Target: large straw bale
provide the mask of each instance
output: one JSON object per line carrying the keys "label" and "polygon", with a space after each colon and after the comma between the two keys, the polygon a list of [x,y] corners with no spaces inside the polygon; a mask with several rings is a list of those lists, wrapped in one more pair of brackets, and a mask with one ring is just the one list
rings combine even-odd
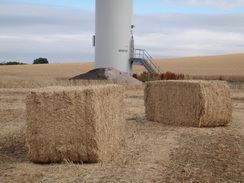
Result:
{"label": "large straw bale", "polygon": [[148,120],[155,121],[170,125],[194,126],[197,127],[208,127],[221,126],[225,125],[231,121],[232,117],[232,103],[231,99],[230,90],[226,82],[220,81],[157,81],[153,82],[147,82],[145,89],[145,98],[146,116]]}
{"label": "large straw bale", "polygon": [[27,144],[29,148],[29,155],[32,161],[40,163],[60,162],[66,160],[76,162],[96,162],[110,160],[115,156],[123,143],[124,118],[123,117],[123,87],[116,85],[105,85],[103,86],[93,86],[88,88],[76,87],[61,87],[43,88],[29,93],[26,100],[27,122]]}

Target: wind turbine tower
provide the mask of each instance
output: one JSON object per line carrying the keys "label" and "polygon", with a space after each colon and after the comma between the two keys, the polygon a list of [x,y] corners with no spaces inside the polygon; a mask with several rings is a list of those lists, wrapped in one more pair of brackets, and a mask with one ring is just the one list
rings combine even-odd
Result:
{"label": "wind turbine tower", "polygon": [[147,51],[142,49],[134,49],[133,28],[134,28],[133,21],[133,0],[96,0],[96,8],[95,35],[93,38],[93,46],[95,46],[95,68],[101,68],[112,67],[125,73],[132,74],[132,65],[142,65],[151,73],[161,73],[160,67],[157,65]]}
{"label": "wind turbine tower", "polygon": [[134,47],[132,31],[133,27],[133,0],[96,0],[96,11],[95,34],[93,43],[95,47],[95,68],[99,68],[112,67],[121,71],[131,74],[132,70],[132,64],[129,59],[132,58],[134,53]]}

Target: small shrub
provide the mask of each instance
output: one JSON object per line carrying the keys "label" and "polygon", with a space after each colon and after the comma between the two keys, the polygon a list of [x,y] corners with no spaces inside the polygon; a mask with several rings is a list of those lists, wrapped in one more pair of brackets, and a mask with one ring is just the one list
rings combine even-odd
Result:
{"label": "small shrub", "polygon": [[221,74],[218,79],[219,80],[221,81],[224,80],[223,76]]}
{"label": "small shrub", "polygon": [[144,72],[140,75],[139,80],[143,82],[150,81],[150,73],[146,72]]}
{"label": "small shrub", "polygon": [[144,71],[139,77],[138,74],[133,74],[133,77],[143,82],[149,81],[162,80],[182,80],[186,79],[185,75],[183,74],[177,74],[172,72],[168,72],[160,74],[155,74],[147,72]]}
{"label": "small shrub", "polygon": [[133,76],[136,80],[137,79],[139,78],[138,74],[134,73]]}

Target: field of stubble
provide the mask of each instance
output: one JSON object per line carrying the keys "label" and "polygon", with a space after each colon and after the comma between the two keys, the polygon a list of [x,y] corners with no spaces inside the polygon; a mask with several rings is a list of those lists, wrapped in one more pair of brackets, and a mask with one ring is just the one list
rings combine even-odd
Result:
{"label": "field of stubble", "polygon": [[142,89],[128,91],[124,94],[126,122],[126,144],[115,161],[95,164],[74,164],[69,162],[65,162],[61,164],[49,164],[41,165],[30,162],[27,156],[27,149],[25,145],[25,125],[26,121],[25,110],[25,99],[28,89],[18,88],[7,89],[2,88],[0,91],[0,142],[0,182],[79,182],[211,182],[215,183],[230,182],[244,182],[244,92],[232,90],[232,97],[234,105],[233,120],[227,127],[209,128],[196,128],[167,126],[159,123],[147,121],[145,117],[144,98]]}
{"label": "field of stubble", "polygon": [[0,67],[0,183],[16,183],[42,182],[49,183],[58,182],[65,183],[70,182],[74,183],[83,182],[180,182],[185,182],[236,183],[240,183],[244,182],[244,94],[243,87],[235,87],[239,89],[232,89],[233,113],[233,121],[225,127],[209,128],[198,128],[169,126],[146,120],[145,115],[144,98],[143,87],[129,87],[124,95],[126,127],[125,145],[114,161],[95,164],[74,164],[70,162],[64,162],[60,164],[35,164],[30,161],[27,155],[27,149],[25,145],[25,129],[26,125],[25,104],[25,98],[28,91],[32,88],[54,85],[63,85],[67,86],[71,85],[106,84],[102,83],[90,82],[72,83],[64,81],[71,77],[89,70],[91,68],[90,64],[83,64],[83,68],[77,68],[81,64],[55,64],[51,65],[33,66],[34,65],[23,66],[16,66]]}

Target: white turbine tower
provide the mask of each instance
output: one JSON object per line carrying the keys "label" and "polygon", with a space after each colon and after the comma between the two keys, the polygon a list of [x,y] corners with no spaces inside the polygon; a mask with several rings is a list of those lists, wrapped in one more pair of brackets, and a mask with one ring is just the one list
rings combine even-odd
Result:
{"label": "white turbine tower", "polygon": [[133,27],[133,0],[96,0],[96,16],[94,44],[95,48],[95,68],[99,68],[112,67],[121,71],[131,74],[132,70],[132,64],[130,60],[133,56],[134,52],[134,47],[132,31]]}

